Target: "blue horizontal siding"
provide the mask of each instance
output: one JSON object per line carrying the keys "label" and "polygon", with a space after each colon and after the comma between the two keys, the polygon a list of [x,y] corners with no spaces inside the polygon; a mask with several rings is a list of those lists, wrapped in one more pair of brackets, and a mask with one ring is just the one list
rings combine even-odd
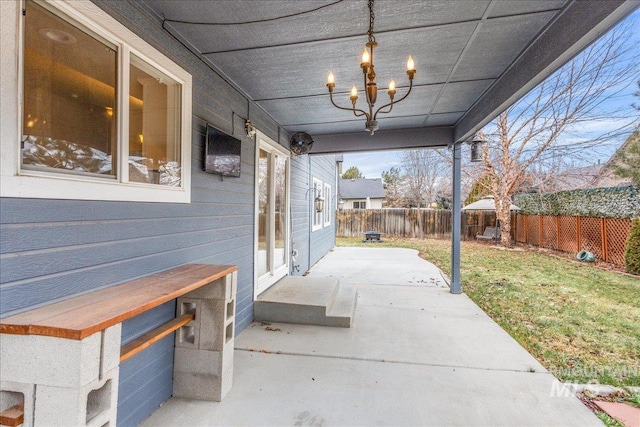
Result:
{"label": "blue horizontal siding", "polygon": [[301,275],[309,269],[309,251],[311,224],[310,201],[310,194],[311,183],[309,174],[310,169],[311,155],[291,157],[291,183],[290,187],[291,209],[292,232],[291,236],[292,244],[292,249],[298,250],[298,256],[296,262],[298,266],[298,270],[292,270],[292,275]]}
{"label": "blue horizontal siding", "polygon": [[127,320],[122,323],[122,330],[121,343],[122,345],[126,344],[175,318],[176,310],[176,301],[172,300],[132,318]]}
{"label": "blue horizontal siding", "polygon": [[136,426],[172,395],[173,383],[174,335],[172,334],[122,363],[120,367],[120,376],[117,423],[118,426]]}
{"label": "blue horizontal siding", "polygon": [[311,233],[310,239],[311,239],[310,245],[311,249],[310,260],[311,267],[328,252],[332,248],[335,246],[335,212],[337,192],[335,183],[336,177],[336,164],[334,155],[329,155],[325,156],[312,156],[311,171],[312,176],[331,186],[331,200],[325,200],[325,208],[331,210],[332,219],[329,226],[324,227]]}

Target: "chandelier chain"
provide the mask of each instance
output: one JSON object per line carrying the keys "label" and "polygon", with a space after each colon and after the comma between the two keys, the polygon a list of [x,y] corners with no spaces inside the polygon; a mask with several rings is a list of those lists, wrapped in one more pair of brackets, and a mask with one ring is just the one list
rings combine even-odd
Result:
{"label": "chandelier chain", "polygon": [[368,38],[369,42],[375,42],[375,38],[373,34],[374,23],[375,15],[373,10],[374,0],[368,0],[369,15],[370,15],[369,23]]}

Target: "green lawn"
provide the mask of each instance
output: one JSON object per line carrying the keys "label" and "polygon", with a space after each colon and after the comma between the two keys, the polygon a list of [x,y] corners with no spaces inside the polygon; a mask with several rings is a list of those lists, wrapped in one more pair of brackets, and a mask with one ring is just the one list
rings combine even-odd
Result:
{"label": "green lawn", "polygon": [[[490,316],[559,379],[564,382],[586,383],[595,381],[616,386],[640,386],[640,278],[600,269],[592,265],[531,250],[503,250],[490,245],[473,242],[463,242],[461,256],[461,272],[463,291]],[[375,246],[400,247],[417,249],[423,258],[437,265],[448,274],[450,267],[450,242],[446,240],[388,240]],[[337,238],[337,246],[373,246],[355,238]]]}

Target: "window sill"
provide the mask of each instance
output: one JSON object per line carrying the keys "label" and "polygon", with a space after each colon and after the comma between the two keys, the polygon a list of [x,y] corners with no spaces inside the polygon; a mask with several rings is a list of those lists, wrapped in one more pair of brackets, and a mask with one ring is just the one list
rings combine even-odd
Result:
{"label": "window sill", "polygon": [[24,173],[20,175],[2,176],[0,182],[0,196],[5,197],[47,199],[121,201],[169,203],[190,203],[190,193],[182,188],[133,183],[120,183],[109,180],[79,178],[77,177],[55,176]]}

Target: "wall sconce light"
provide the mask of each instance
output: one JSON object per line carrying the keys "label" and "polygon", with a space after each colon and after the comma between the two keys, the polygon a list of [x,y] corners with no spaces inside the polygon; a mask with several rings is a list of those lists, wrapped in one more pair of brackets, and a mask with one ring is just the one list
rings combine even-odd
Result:
{"label": "wall sconce light", "polygon": [[322,212],[324,207],[324,202],[325,198],[320,195],[317,195],[315,199],[315,208],[318,213]]}
{"label": "wall sconce light", "polygon": [[487,140],[482,139],[478,133],[475,133],[474,138],[470,141],[471,149],[471,157],[470,162],[481,162],[483,154],[482,153],[482,146]]}
{"label": "wall sconce light", "polygon": [[253,138],[256,134],[256,130],[255,128],[250,121],[251,120],[247,120],[245,123],[245,128],[247,137],[249,138]]}
{"label": "wall sconce light", "polygon": [[322,191],[315,187],[311,187],[306,191],[305,195],[305,199],[307,199],[307,197],[311,191],[313,191],[316,197],[314,199],[314,205],[315,211],[319,213],[323,211],[324,207],[324,203],[325,199],[322,195]]}

